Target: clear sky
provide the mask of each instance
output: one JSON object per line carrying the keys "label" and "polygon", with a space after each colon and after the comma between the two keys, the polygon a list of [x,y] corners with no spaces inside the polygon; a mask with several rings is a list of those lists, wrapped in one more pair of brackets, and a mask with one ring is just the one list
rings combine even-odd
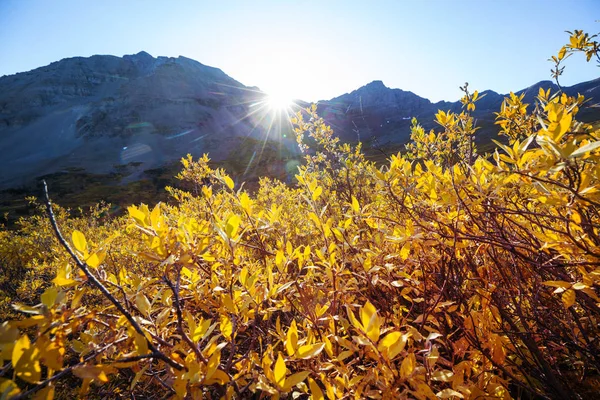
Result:
{"label": "clear sky", "polygon": [[[0,0],[0,76],[29,70],[66,57],[100,54],[125,55],[145,50],[154,56],[185,56],[220,69],[247,86],[257,86],[268,93],[278,93],[309,101],[331,98],[353,90],[373,80],[381,80],[389,87],[408,90],[434,101],[459,99],[458,86],[468,81],[471,89],[490,89],[502,93],[522,89],[540,80],[549,79],[551,63],[547,61],[569,39],[564,30],[582,29],[592,33],[600,32],[600,0],[478,0],[362,1],[338,0],[304,1],[278,0],[231,1],[43,0]],[[562,84],[568,85],[600,77],[600,68],[574,57],[568,62]]]}

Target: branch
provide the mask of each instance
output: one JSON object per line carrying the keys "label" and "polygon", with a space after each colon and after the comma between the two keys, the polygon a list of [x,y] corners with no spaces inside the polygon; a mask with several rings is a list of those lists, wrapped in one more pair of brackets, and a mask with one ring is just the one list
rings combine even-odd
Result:
{"label": "branch", "polygon": [[177,282],[175,285],[170,281],[166,275],[163,278],[164,281],[171,290],[174,296],[174,301],[176,310],[177,320],[177,328],[183,340],[191,347],[195,354],[197,359],[207,363],[207,359],[203,356],[198,347],[189,336],[188,336],[183,327],[183,318],[179,295],[180,279],[180,268],[177,274]]}
{"label": "branch", "polygon": [[52,208],[52,204],[49,197],[46,181],[44,179],[43,183],[46,202],[46,207],[52,227],[59,241],[77,265],[84,273],[92,285],[99,289],[104,296],[110,301],[129,322],[138,334],[142,335],[147,341],[148,347],[151,352],[152,357],[163,361],[173,368],[179,370],[183,369],[182,365],[168,357],[157,348],[146,336],[142,329],[132,316],[123,306],[108,290],[91,272],[85,263],[81,261],[71,248],[63,236],[59,228]]}

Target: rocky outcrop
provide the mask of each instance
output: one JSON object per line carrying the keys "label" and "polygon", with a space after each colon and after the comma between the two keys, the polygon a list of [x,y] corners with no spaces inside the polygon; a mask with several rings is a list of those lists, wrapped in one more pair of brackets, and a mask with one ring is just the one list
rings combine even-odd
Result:
{"label": "rocky outcrop", "polygon": [[82,168],[93,173],[109,173],[115,166],[132,162],[141,163],[140,168],[149,169],[180,158],[189,152],[197,156],[207,151],[216,159],[229,151],[223,145],[226,138],[247,136],[263,138],[269,122],[260,119],[265,116],[253,112],[253,106],[264,101],[265,94],[254,88],[247,88],[220,70],[187,58],[153,57],[146,52],[121,57],[107,56],[79,57],[62,60],[32,71],[0,78],[0,148],[3,152],[0,162],[0,189],[22,184],[37,176],[72,167]]}

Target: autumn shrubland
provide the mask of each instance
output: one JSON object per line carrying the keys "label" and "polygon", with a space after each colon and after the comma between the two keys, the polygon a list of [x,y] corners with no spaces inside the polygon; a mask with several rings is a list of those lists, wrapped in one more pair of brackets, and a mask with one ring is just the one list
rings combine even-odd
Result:
{"label": "autumn shrubland", "polygon": [[[299,145],[307,156],[291,185],[264,177],[256,191],[248,192],[221,169],[210,168],[208,156],[197,160],[186,157],[179,177],[190,190],[167,188],[175,203],[130,206],[126,217],[107,219],[104,205],[95,206],[85,217],[72,217],[66,210],[39,198],[39,214],[20,220],[18,230],[0,230],[0,305],[4,321],[0,327],[1,391],[3,398],[42,398],[84,396],[92,398],[366,398],[467,399],[594,398],[600,389],[600,313],[598,291],[600,280],[600,130],[577,121],[577,112],[586,99],[540,90],[536,104],[522,104],[522,97],[510,95],[497,114],[497,125],[506,139],[492,155],[479,154],[473,140],[477,129],[471,116],[480,95],[464,86],[463,113],[438,112],[439,129],[428,133],[413,120],[411,145],[380,168],[364,157],[360,148],[341,143],[312,107],[293,118]],[[558,79],[564,59],[574,52],[585,52],[589,59],[598,55],[598,42],[578,30],[554,59]]]}

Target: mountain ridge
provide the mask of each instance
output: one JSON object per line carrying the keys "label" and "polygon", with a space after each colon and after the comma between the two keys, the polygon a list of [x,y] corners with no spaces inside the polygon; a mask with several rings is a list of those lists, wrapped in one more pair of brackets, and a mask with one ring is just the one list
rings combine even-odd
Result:
{"label": "mountain ridge", "polygon": [[[129,179],[140,178],[145,170],[158,167],[177,160],[189,152],[196,156],[208,152],[213,159],[221,160],[231,156],[245,137],[266,142],[274,137],[283,144],[287,154],[298,154],[288,126],[263,109],[268,96],[255,87],[246,86],[219,69],[186,57],[155,57],[144,51],[122,57],[107,55],[66,58],[33,70],[0,77],[0,147],[5,155],[0,161],[0,189],[23,185],[42,175],[78,167],[93,173],[109,173],[135,163]],[[380,80],[374,80],[348,93],[317,103],[318,111],[344,141],[399,145],[409,140],[411,118],[417,118],[426,129],[434,127],[433,118],[438,109],[460,111],[460,102],[433,102],[412,92],[388,87]],[[495,134],[494,113],[498,111],[505,96],[490,90],[485,90],[474,114],[482,126],[478,139],[487,140]],[[600,78],[562,89],[569,94],[581,93],[600,100]],[[526,102],[532,103],[539,87],[558,89],[551,81],[541,81],[515,93],[525,93]],[[597,108],[588,107],[580,112],[586,120],[600,120]],[[275,125],[279,132],[274,135],[270,130]],[[309,104],[298,100],[299,106]]]}

